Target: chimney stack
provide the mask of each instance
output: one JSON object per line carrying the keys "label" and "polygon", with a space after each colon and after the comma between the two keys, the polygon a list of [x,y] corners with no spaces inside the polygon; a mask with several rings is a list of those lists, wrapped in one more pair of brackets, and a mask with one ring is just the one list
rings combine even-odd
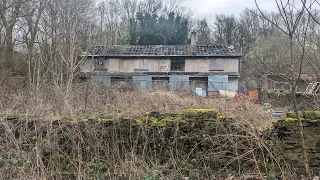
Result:
{"label": "chimney stack", "polygon": [[197,42],[197,34],[196,30],[191,30],[191,44],[190,44],[192,48],[196,48]]}

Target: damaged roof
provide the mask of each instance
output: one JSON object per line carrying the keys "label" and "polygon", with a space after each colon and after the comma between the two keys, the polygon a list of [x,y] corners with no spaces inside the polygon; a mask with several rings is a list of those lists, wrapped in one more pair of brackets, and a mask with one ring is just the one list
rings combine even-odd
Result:
{"label": "damaged roof", "polygon": [[81,55],[90,57],[94,56],[95,57],[114,57],[112,58],[119,57],[205,57],[203,58],[210,57],[231,57],[238,58],[242,56],[230,48],[226,46],[222,45],[199,45],[193,48],[187,45],[148,45],[144,46],[122,45],[117,45],[113,46],[96,46],[91,48],[86,52]]}

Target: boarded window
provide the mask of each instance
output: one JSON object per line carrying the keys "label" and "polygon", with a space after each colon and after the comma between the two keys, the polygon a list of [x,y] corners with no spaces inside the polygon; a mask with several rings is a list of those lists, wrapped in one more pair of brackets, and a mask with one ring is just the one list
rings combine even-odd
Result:
{"label": "boarded window", "polygon": [[185,71],[185,59],[183,58],[175,58],[171,59],[171,71]]}
{"label": "boarded window", "polygon": [[216,60],[213,60],[210,62],[209,71],[222,71],[226,70],[224,69],[224,65],[222,64],[223,63]]}
{"label": "boarded window", "polygon": [[217,75],[215,76],[209,76],[208,79],[208,91],[213,91],[224,90],[228,90],[228,76],[226,75]]}
{"label": "boarded window", "polygon": [[94,63],[94,70],[107,70],[107,68],[106,63],[107,65],[106,61],[98,60],[97,59]]}

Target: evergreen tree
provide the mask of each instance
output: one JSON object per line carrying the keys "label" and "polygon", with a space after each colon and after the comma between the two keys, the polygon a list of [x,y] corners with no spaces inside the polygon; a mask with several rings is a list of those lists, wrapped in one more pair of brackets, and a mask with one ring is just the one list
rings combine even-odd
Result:
{"label": "evergreen tree", "polygon": [[130,40],[138,40],[136,41],[130,41],[131,44],[136,44],[133,42],[137,42],[138,45],[181,45],[186,44],[187,40],[188,30],[188,20],[181,17],[182,16],[176,15],[173,11],[167,14],[159,15],[155,13],[151,14],[147,12],[138,12],[137,15],[137,21],[136,26],[130,25]]}

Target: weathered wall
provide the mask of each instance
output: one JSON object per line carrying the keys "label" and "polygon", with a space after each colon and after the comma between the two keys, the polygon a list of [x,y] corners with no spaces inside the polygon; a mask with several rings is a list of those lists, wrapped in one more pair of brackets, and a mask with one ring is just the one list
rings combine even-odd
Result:
{"label": "weathered wall", "polygon": [[[148,72],[166,72],[170,71],[170,60],[168,59],[127,59],[125,60],[121,60],[120,63],[120,72],[135,72],[139,71],[143,72],[147,71]],[[161,64],[161,68],[160,66]]]}
{"label": "weathered wall", "polygon": [[109,59],[105,62],[107,62],[108,70],[110,72],[119,72],[120,68],[120,59]]}
{"label": "weathered wall", "polygon": [[[108,71],[109,72],[138,72],[136,71],[143,72],[170,72],[171,68],[171,59],[113,59],[111,58],[107,60],[101,60]],[[238,59],[185,59],[185,72],[212,72],[216,71],[227,72],[239,72]],[[93,62],[90,60],[87,61],[86,60],[82,69],[82,72],[92,72],[94,68]]]}
{"label": "weathered wall", "polygon": [[103,61],[105,61],[108,68],[108,72],[157,72],[166,72],[170,71],[170,60],[168,59],[110,59],[106,60]]}
{"label": "weathered wall", "polygon": [[[276,139],[285,161],[290,165],[297,174],[305,174],[303,153],[303,149],[301,143],[300,137],[299,124],[297,120],[292,120],[288,121],[282,121],[274,123],[275,129],[275,133]],[[314,175],[319,175],[320,169],[320,121],[314,120],[303,120],[304,132],[304,136],[307,150],[309,159],[309,165],[312,171],[317,174]]]}
{"label": "weathered wall", "polygon": [[[89,60],[85,65],[82,72],[93,72],[91,71],[100,72],[104,71],[109,73],[118,72],[122,73],[145,72],[171,72],[171,59],[128,59],[110,58],[106,60],[96,60],[102,63],[98,63],[101,70],[94,70],[93,66],[98,64],[93,63]],[[185,59],[185,70],[180,72],[201,72],[205,73],[214,72],[239,73],[239,69],[238,65],[239,59]],[[237,77],[229,77],[229,80],[225,80],[228,85],[228,90],[233,91],[238,91],[238,85],[239,81]],[[197,84],[196,87],[201,87],[208,90],[208,75],[205,80],[202,80],[201,85]],[[103,77],[99,78],[103,80]]]}
{"label": "weathered wall", "polygon": [[239,60],[235,59],[186,59],[185,64],[185,71],[188,72],[204,72],[215,71],[232,72],[239,72],[239,63],[238,65]]}
{"label": "weathered wall", "polygon": [[94,64],[92,60],[84,60],[82,65],[81,68],[81,72],[88,73],[88,72],[92,72],[94,69]]}

